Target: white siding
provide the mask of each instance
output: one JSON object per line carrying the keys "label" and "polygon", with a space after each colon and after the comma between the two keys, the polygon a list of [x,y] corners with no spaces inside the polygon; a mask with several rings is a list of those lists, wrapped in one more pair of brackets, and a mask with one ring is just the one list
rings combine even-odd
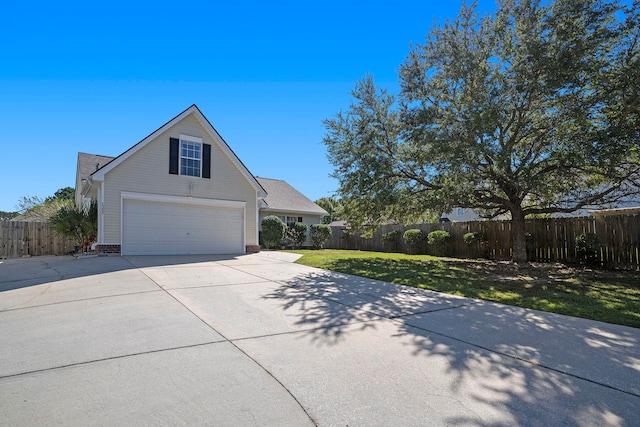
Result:
{"label": "white siding", "polygon": [[[246,223],[245,233],[247,245],[257,244],[255,215],[257,199],[256,191],[239,170],[221,149],[195,116],[191,114],[158,136],[105,175],[104,190],[104,244],[121,244],[121,191],[174,196],[190,196],[198,198],[241,201],[246,202]],[[207,179],[169,174],[169,138],[178,138],[180,134],[201,137],[204,144],[211,144],[211,178]]]}

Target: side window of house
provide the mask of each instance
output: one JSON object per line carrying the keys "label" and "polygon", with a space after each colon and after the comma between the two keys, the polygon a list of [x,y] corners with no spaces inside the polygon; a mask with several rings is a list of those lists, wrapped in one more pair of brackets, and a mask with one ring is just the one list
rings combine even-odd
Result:
{"label": "side window of house", "polygon": [[459,216],[463,216],[465,212],[464,208],[457,208],[457,215]]}
{"label": "side window of house", "polygon": [[180,135],[180,138],[170,138],[169,173],[171,174],[206,178],[210,178],[211,168],[211,145],[202,143],[202,138],[184,135]]}
{"label": "side window of house", "polygon": [[295,224],[297,222],[303,222],[303,218],[301,217],[284,216],[280,216],[280,219],[286,224],[288,228],[292,228]]}

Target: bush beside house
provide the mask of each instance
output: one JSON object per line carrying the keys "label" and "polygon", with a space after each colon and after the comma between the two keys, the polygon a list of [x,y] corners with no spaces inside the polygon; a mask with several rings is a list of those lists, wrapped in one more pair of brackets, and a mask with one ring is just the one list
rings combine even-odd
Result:
{"label": "bush beside house", "polygon": [[277,216],[272,215],[265,217],[262,221],[262,239],[267,250],[273,247],[279,247],[284,240],[287,228],[286,224]]}
{"label": "bush beside house", "polygon": [[285,242],[287,246],[300,247],[305,243],[307,237],[307,233],[308,227],[306,223],[300,222],[296,222],[291,228],[287,229],[285,238]]}

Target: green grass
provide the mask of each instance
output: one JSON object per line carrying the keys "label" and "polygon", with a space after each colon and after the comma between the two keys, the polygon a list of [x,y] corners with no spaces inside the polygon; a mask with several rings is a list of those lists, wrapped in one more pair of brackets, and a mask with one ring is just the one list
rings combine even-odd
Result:
{"label": "green grass", "polygon": [[606,271],[595,271],[555,264],[518,265],[513,263],[482,260],[466,260],[418,255],[338,250],[301,250],[293,252],[304,255],[297,263],[393,283],[427,289],[445,293],[487,300],[525,308],[529,308],[640,328],[640,274],[636,272]]}

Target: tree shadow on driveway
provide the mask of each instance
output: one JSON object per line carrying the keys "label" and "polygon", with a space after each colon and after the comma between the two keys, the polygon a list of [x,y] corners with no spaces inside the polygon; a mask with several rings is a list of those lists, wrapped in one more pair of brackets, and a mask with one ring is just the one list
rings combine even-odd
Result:
{"label": "tree shadow on driveway", "polygon": [[375,328],[375,324],[368,321],[392,318],[426,312],[442,310],[460,306],[470,302],[465,299],[454,296],[444,296],[431,292],[426,292],[407,287],[389,284],[373,280],[336,273],[318,272],[287,281],[281,286],[267,294],[262,298],[279,301],[283,310],[298,313],[294,323],[296,327],[313,330],[309,333],[315,342],[329,345],[337,343],[342,337],[346,326],[358,323],[362,329]]}
{"label": "tree shadow on driveway", "polygon": [[[393,322],[397,331],[380,345],[402,346],[410,361],[428,371],[433,360],[446,360],[446,390],[440,390],[475,409],[473,417],[467,414],[449,417],[446,422],[457,425],[635,425],[640,398],[640,330],[632,328],[496,304],[402,286],[344,274],[316,270],[287,281],[263,298],[278,300],[285,310],[306,305],[313,308],[307,311],[301,309],[296,322],[314,327],[303,332],[303,336],[326,347],[348,345],[351,335],[355,334],[353,323],[363,323],[362,312],[376,317],[358,326],[357,331],[374,330],[384,323]],[[505,418],[483,417],[483,411],[492,412],[497,409]],[[403,387],[401,370],[386,375],[400,375],[396,382]],[[421,393],[425,390],[407,389],[405,393]],[[424,384],[426,390],[434,385]]]}

